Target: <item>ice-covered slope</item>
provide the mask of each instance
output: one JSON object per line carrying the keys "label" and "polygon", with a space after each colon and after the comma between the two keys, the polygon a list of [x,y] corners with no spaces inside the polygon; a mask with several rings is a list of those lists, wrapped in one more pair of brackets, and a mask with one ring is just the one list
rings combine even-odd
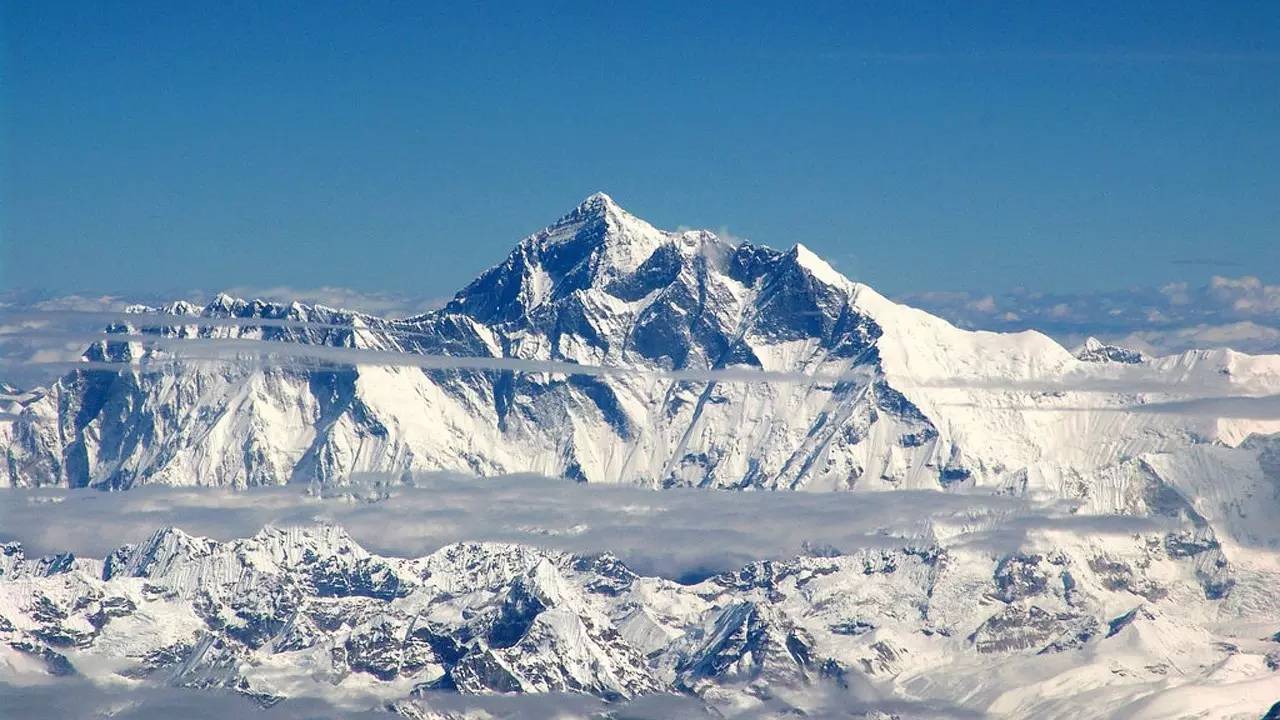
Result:
{"label": "ice-covered slope", "polygon": [[[1039,333],[1000,334],[964,331],[926,313],[888,301],[870,288],[850,281],[800,244],[786,252],[725,241],[708,232],[661,232],[598,193],[547,229],[521,241],[504,262],[485,272],[439,311],[395,322],[328,308],[219,299],[203,308],[180,303],[162,309],[163,319],[114,326],[117,337],[89,348],[88,365],[11,408],[0,422],[0,486],[52,484],[125,488],[141,483],[238,486],[336,480],[361,471],[457,470],[485,475],[529,471],[592,482],[827,490],[995,486],[1019,492],[1033,486],[1078,498],[1126,461],[1208,443],[1241,444],[1250,434],[1280,431],[1280,422],[1142,411],[1161,402],[1211,393],[1273,393],[1280,389],[1280,358],[1207,351],[1132,363],[1120,351],[1077,357]],[[505,360],[508,369],[436,369],[385,363],[367,352]],[[553,363],[632,368],[636,374],[565,374]],[[669,371],[740,371],[702,377],[658,374]],[[748,371],[775,372],[767,381],[743,381]],[[101,363],[134,362],[117,373]]]}
{"label": "ice-covered slope", "polygon": [[[1231,603],[1209,591],[1201,575],[1208,548],[1181,543],[1176,532],[1100,538],[1049,530],[1029,538],[1021,552],[992,552],[975,543],[937,541],[756,564],[690,585],[637,575],[611,555],[585,556],[498,543],[451,545],[420,559],[370,555],[336,526],[267,528],[252,538],[220,543],[168,528],[97,561],[61,556],[29,561],[15,543],[0,549],[0,675],[19,684],[78,674],[98,684],[135,686],[151,683],[234,689],[269,705],[282,697],[317,697],[349,709],[380,703],[412,714],[410,696],[441,689],[473,694],[575,692],[615,701],[661,692],[690,694],[722,713],[807,706],[825,697],[838,708],[876,699],[918,718],[938,706],[999,717],[1122,718],[1139,706],[1156,718],[1160,707],[1241,687],[1231,698],[1238,711],[1260,716],[1280,687],[1277,600],[1273,593],[1255,595],[1255,604]],[[1243,566],[1231,572],[1240,585],[1275,586],[1277,568]],[[1210,704],[1200,717],[1229,717]]]}

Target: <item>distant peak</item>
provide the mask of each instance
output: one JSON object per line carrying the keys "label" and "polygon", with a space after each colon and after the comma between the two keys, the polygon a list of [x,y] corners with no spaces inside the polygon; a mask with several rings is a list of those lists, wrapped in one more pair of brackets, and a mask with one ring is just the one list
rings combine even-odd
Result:
{"label": "distant peak", "polygon": [[1112,344],[1104,343],[1095,337],[1091,336],[1086,339],[1081,347],[1075,353],[1077,359],[1088,362],[1111,362],[1127,364],[1137,364],[1145,361],[1147,357],[1139,351]]}

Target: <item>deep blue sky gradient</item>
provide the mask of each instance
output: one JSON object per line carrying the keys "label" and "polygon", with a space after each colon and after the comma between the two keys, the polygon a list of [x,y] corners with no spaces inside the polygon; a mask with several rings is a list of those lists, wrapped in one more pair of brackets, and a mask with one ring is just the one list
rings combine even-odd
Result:
{"label": "deep blue sky gradient", "polygon": [[677,3],[171,3],[4,3],[3,8],[3,204],[0,210],[0,285],[64,292],[213,288],[236,285],[330,285],[447,295],[503,256],[520,236],[536,231],[598,188],[658,226],[710,226],[781,248],[801,240],[848,274],[892,293],[1030,286],[1052,291],[1103,289],[1246,272],[1280,282],[1280,2],[974,3],[703,4]]}

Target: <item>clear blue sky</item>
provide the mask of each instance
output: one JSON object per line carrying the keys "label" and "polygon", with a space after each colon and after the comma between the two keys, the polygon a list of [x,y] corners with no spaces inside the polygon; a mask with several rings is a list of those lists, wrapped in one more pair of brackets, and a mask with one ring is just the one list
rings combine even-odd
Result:
{"label": "clear blue sky", "polygon": [[420,2],[4,3],[1,113],[4,133],[1,281],[6,287],[115,291],[288,284],[448,294],[597,188],[656,225],[718,227],[777,247],[803,241],[849,274],[892,292],[1032,286],[1052,290],[1110,288],[1247,272],[1280,281],[1280,2],[996,3],[823,5],[685,2],[670,3],[442,3]]}

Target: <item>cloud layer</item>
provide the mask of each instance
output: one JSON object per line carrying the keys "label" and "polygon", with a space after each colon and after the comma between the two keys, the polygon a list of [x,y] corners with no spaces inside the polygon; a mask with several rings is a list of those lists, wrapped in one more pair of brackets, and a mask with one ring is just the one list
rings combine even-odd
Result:
{"label": "cloud layer", "polygon": [[266,720],[309,720],[338,717],[354,720],[384,720],[416,716],[457,720],[495,720],[499,718],[525,718],[532,720],[694,720],[721,717],[749,720],[795,716],[802,711],[804,717],[861,719],[884,716],[917,718],[921,720],[964,720],[981,717],[979,713],[934,702],[917,702],[885,697],[869,687],[839,688],[828,682],[801,689],[780,688],[754,708],[713,710],[693,697],[662,694],[649,695],[618,703],[606,703],[591,696],[557,693],[482,696],[432,692],[394,703],[406,714],[395,715],[375,709],[387,705],[384,697],[358,695],[348,699],[339,707],[315,699],[290,698],[264,709],[248,698],[221,689],[193,689],[146,684],[103,687],[75,677],[34,685],[17,685],[0,681],[0,709],[12,717],[84,718],[109,717],[118,720],[223,720],[227,718],[260,717]]}
{"label": "cloud layer", "polygon": [[[1227,347],[1253,353],[1280,352],[1280,285],[1269,285],[1254,276],[1229,277],[1216,275],[1199,287],[1184,282],[1167,284],[1157,288],[1136,288],[1111,292],[1068,294],[1052,294],[1020,289],[998,294],[979,294],[959,292],[926,292],[904,295],[898,299],[946,318],[963,327],[1003,331],[1034,329],[1046,332],[1071,347],[1091,335],[1152,354],[1167,354],[1200,347]],[[1188,259],[1187,264],[1204,264],[1209,261]]]}
{"label": "cloud layer", "polygon": [[[1228,347],[1250,353],[1280,353],[1280,285],[1270,285],[1254,276],[1214,276],[1206,284],[1172,283],[1159,287],[1095,293],[1052,294],[1020,289],[998,294],[979,294],[959,292],[924,292],[902,296],[897,299],[941,316],[962,327],[1002,331],[1041,330],[1071,348],[1091,336],[1158,356],[1195,348]],[[58,364],[77,361],[88,341],[132,303],[161,305],[175,298],[107,295],[73,295],[53,297],[30,291],[0,292],[0,381],[16,387],[29,387],[47,382],[66,368]],[[301,300],[391,317],[415,315],[440,304],[440,299],[384,293],[368,293],[343,288],[241,287],[229,289],[234,295],[280,301]],[[213,294],[192,291],[185,296],[199,304]],[[1185,259],[1185,264],[1223,264],[1204,259]],[[215,359],[225,357],[234,348],[218,347]]]}
{"label": "cloud layer", "polygon": [[[384,555],[416,557],[461,540],[514,542],[584,553],[613,552],[639,572],[684,580],[735,569],[754,560],[788,558],[816,547],[849,552],[859,548],[931,544],[939,528],[952,528],[957,541],[998,544],[1000,550],[1018,546],[1035,528],[1055,528],[1066,522],[1087,524],[1089,531],[1129,533],[1152,527],[1141,518],[1079,517],[1065,503],[1041,504],[1001,495],[903,491],[879,493],[730,492],[695,489],[648,490],[629,486],[584,485],[532,475],[482,478],[452,474],[424,474],[405,480],[374,475],[357,478],[352,484],[323,491],[296,486],[260,488],[239,492],[205,488],[138,487],[124,494],[49,489],[12,491],[0,510],[0,540],[19,540],[35,555],[69,550],[81,556],[101,557],[121,543],[143,540],[158,527],[179,526],[190,532],[223,540],[251,535],[265,525],[294,525],[325,521],[339,524],[366,548]],[[806,518],[804,523],[779,522],[786,518]]]}

